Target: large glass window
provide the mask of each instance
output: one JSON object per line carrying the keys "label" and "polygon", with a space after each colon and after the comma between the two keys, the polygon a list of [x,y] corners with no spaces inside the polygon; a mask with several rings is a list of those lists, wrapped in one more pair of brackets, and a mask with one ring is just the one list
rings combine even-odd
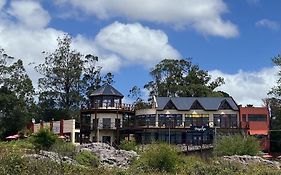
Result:
{"label": "large glass window", "polygon": [[248,117],[248,121],[266,121],[267,119],[266,120],[266,115],[259,115],[249,114]]}
{"label": "large glass window", "polygon": [[237,126],[237,115],[235,114],[215,114],[213,115],[214,117],[214,123],[215,127],[226,128],[236,128]]}
{"label": "large glass window", "polygon": [[172,127],[177,126],[181,126],[182,124],[182,114],[160,114],[158,117],[159,126],[168,126]]}
{"label": "large glass window", "polygon": [[136,125],[139,126],[155,126],[156,119],[156,115],[154,114],[149,114],[147,115],[140,115],[136,116]]}
{"label": "large glass window", "polygon": [[207,114],[186,114],[185,117],[185,126],[208,126],[209,122],[209,115]]}

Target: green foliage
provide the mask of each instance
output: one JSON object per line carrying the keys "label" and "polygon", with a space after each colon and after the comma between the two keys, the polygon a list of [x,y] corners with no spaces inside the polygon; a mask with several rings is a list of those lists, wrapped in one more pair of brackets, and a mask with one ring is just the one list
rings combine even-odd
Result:
{"label": "green foliage", "polygon": [[217,140],[216,145],[215,143],[214,153],[219,156],[230,155],[257,155],[260,149],[260,147],[259,143],[256,138],[255,138],[251,136],[244,137],[240,135],[235,135],[231,136],[226,136],[221,138]]}
{"label": "green foliage", "polygon": [[62,141],[63,140],[58,140],[50,147],[50,151],[56,152],[57,153],[62,156],[66,156],[73,159],[75,157],[76,153],[76,146],[71,143]]}
{"label": "green foliage", "polygon": [[34,149],[34,145],[27,139],[23,139],[21,140],[17,140],[5,142],[0,142],[0,148],[1,146],[6,147],[4,146],[17,149],[30,149],[30,150]]}
{"label": "green foliage", "polygon": [[99,163],[99,161],[98,157],[91,152],[89,151],[84,150],[80,152],[75,156],[75,159],[79,164],[90,167],[98,167]]}
{"label": "green foliage", "polygon": [[52,132],[47,128],[41,128],[34,136],[33,134],[31,141],[34,145],[36,150],[49,150],[49,148],[55,144],[58,139],[58,137]]}
{"label": "green foliage", "polygon": [[[34,104],[33,96],[34,94],[34,89],[32,83],[25,70],[22,60],[19,59],[16,61],[13,60],[14,58],[6,54],[4,50],[0,48],[0,112],[1,110],[0,117],[0,139],[4,139],[7,136],[15,134],[26,126],[27,122],[32,114],[32,107]],[[18,121],[16,122],[10,122],[12,121]]]}
{"label": "green foliage", "polygon": [[6,174],[21,175],[21,172],[24,166],[24,162],[22,160],[21,155],[23,155],[23,153],[21,149],[14,147],[10,147],[9,145],[1,144],[0,147],[0,174]]}
{"label": "green foliage", "polygon": [[[226,161],[221,158],[210,157],[209,159],[202,159],[197,156],[184,156],[178,155],[173,151],[178,158],[175,161],[174,170],[169,172],[163,169],[156,169],[158,168],[148,166],[148,159],[153,159],[154,153],[148,158],[149,154],[152,150],[150,146],[147,150],[148,152],[145,156],[142,154],[140,159],[136,163],[136,164],[128,169],[124,169],[100,167],[93,167],[92,164],[88,164],[92,158],[89,158],[89,154],[84,152],[84,151],[77,155],[77,157],[81,157],[86,166],[80,166],[63,164],[46,159],[42,160],[25,157],[22,155],[27,154],[26,149],[18,147],[21,144],[14,142],[16,146],[12,146],[8,143],[0,143],[0,174],[27,175],[33,174],[72,175],[106,175],[110,174],[115,175],[148,175],[146,174],[155,175],[180,174],[183,175],[266,175],[264,174],[273,175],[281,175],[281,170],[273,167],[260,164],[253,164],[245,165]],[[63,151],[72,150],[71,146],[59,143],[60,145],[52,146],[58,150],[65,150]],[[159,156],[159,152],[157,155],[159,160],[156,160],[156,162],[161,162],[161,158],[169,162],[172,162],[164,157]],[[163,151],[167,151],[167,149],[159,148],[162,146],[156,145],[153,146]],[[153,163],[155,166],[157,163]],[[162,165],[166,167],[166,164]]]}
{"label": "green foliage", "polygon": [[154,67],[150,73],[153,78],[153,81],[149,82],[144,86],[150,93],[150,97],[155,96],[173,97],[178,96],[190,96],[194,97],[217,96],[225,96],[225,92],[224,94],[214,91],[220,85],[224,84],[224,80],[220,77],[213,81],[211,81],[211,77],[207,71],[200,69],[198,65],[193,65],[191,61],[187,59],[175,60],[177,59],[164,59]]}
{"label": "green foliage", "polygon": [[120,144],[120,148],[124,150],[130,151],[131,150],[136,151],[137,149],[137,145],[135,141],[122,140]]}
{"label": "green foliage", "polygon": [[58,48],[52,53],[48,53],[44,52],[46,55],[44,62],[35,67],[35,68],[43,77],[38,80],[39,92],[39,103],[41,114],[47,121],[50,120],[49,116],[61,116],[70,118],[77,116],[81,103],[88,102],[88,96],[103,83],[113,83],[113,74],[109,73],[105,76],[103,81],[100,73],[101,67],[95,65],[98,61],[98,57],[89,54],[84,57],[80,52],[71,49],[72,37],[67,34],[57,39],[58,43]]}
{"label": "green foliage", "polygon": [[153,144],[149,145],[141,155],[139,159],[136,162],[137,169],[145,171],[155,171],[164,172],[162,171],[169,172],[175,172],[177,168],[177,166],[180,161],[180,157],[175,147],[172,146],[164,143],[159,143],[157,144]]}

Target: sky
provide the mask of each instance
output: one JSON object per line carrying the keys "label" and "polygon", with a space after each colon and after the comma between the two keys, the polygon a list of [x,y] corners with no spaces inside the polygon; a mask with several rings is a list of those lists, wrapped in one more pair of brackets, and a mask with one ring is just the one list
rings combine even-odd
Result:
{"label": "sky", "polygon": [[[29,75],[33,81],[35,88],[39,76],[33,68],[37,64],[42,63],[44,58],[42,51],[53,52],[57,47],[57,37],[63,36],[64,33],[69,33],[73,38],[73,48],[84,54],[93,54],[99,57],[99,63],[103,68],[103,73],[112,72],[114,76],[114,86],[125,95],[125,102],[132,102],[127,96],[131,88],[135,85],[141,87],[153,79],[148,73],[154,65],[166,58],[180,59],[185,58],[192,58],[192,62],[199,65],[201,69],[207,70],[213,78],[220,76],[225,78],[225,84],[218,88],[230,94],[238,104],[253,104],[260,107],[263,103],[262,99],[267,97],[267,92],[276,85],[278,68],[273,65],[271,59],[281,53],[281,0],[275,0],[152,0],[43,0],[0,0],[0,46],[5,50],[7,54],[23,60]],[[142,90],[144,98],[147,94],[146,90]]]}

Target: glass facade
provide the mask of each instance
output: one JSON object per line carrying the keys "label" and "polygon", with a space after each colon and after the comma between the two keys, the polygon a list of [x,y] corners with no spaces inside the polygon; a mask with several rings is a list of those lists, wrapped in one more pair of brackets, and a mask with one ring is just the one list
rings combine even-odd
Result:
{"label": "glass facade", "polygon": [[162,126],[169,127],[182,126],[183,121],[182,120],[182,114],[159,114],[158,117],[158,124],[161,128]]}
{"label": "glass facade", "polygon": [[248,117],[248,121],[265,121],[263,122],[267,121],[267,119],[266,115],[259,115],[249,114]]}
{"label": "glass facade", "polygon": [[226,128],[237,128],[237,115],[235,114],[216,114],[212,115],[214,116],[214,125],[215,127]]}
{"label": "glass facade", "polygon": [[193,126],[208,126],[209,124],[209,115],[207,114],[186,114],[185,117],[185,125],[186,127]]}
{"label": "glass facade", "polygon": [[136,126],[155,126],[156,122],[156,115],[154,114],[148,114],[146,115],[140,115],[136,116],[135,120]]}

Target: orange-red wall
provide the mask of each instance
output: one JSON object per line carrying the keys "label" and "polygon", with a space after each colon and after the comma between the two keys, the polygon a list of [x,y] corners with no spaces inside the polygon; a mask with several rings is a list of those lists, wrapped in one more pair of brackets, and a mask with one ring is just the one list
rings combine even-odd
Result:
{"label": "orange-red wall", "polygon": [[[267,107],[240,107],[240,114],[241,128],[245,129],[247,133],[248,134],[262,132],[266,131],[266,132],[268,136],[267,138],[260,140],[263,150],[269,150],[269,129],[270,129],[269,126],[270,119],[269,112]],[[251,114],[257,114],[266,115],[267,119],[266,121],[248,121],[248,115]],[[246,123],[245,121],[244,123],[242,117],[244,113],[245,114],[247,119]]]}

